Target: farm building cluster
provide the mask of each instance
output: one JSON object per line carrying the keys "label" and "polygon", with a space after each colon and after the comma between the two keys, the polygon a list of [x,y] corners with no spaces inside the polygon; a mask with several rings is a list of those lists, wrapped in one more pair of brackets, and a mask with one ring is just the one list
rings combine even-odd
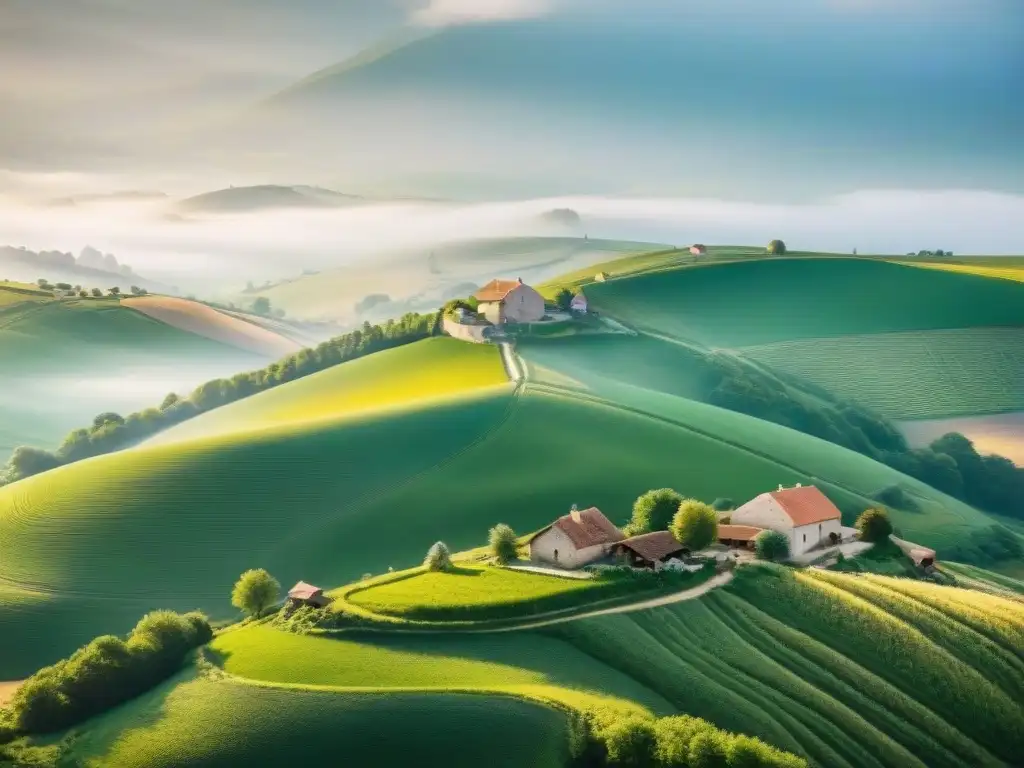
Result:
{"label": "farm building cluster", "polygon": [[[609,559],[635,567],[659,570],[666,567],[685,569],[692,554],[668,531],[659,531],[628,537],[596,507],[580,510],[574,506],[571,511],[534,535],[529,543],[531,561],[568,569],[575,569]],[[837,545],[850,536],[850,530],[841,527],[841,512],[817,487],[798,485],[791,488],[780,487],[775,491],[764,493],[726,514],[729,521],[720,523],[717,530],[718,543],[727,549],[752,549],[757,536],[765,530],[777,531],[785,535],[789,541],[791,555],[795,557],[823,548]]]}
{"label": "farm building cluster", "polygon": [[568,313],[557,311],[548,307],[543,297],[536,289],[518,279],[493,279],[472,295],[477,303],[477,310],[473,311],[464,306],[454,310],[454,320],[445,319],[445,330],[453,337],[476,342],[488,341],[503,334],[508,327],[516,325],[528,325],[538,323],[560,322],[568,318],[569,314],[580,315],[588,313],[588,300],[581,290],[572,296]]}

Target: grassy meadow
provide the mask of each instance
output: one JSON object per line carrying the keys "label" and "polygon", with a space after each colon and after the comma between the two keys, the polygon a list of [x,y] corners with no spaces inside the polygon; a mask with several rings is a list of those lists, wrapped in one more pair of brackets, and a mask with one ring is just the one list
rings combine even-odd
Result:
{"label": "grassy meadow", "polygon": [[715,348],[738,348],[799,339],[972,327],[1010,327],[1024,325],[1024,285],[977,276],[922,269],[876,260],[833,258],[779,258],[679,269],[590,285],[586,293],[593,307],[633,325]]}
{"label": "grassy meadow", "polygon": [[982,262],[960,263],[920,262],[902,262],[920,268],[934,269],[964,274],[969,274],[1020,282],[1024,282],[1024,261],[1014,258],[1006,258],[1004,259],[989,259]]}
{"label": "grassy meadow", "polygon": [[[565,716],[545,706],[509,697],[416,693],[344,693],[263,686],[185,677],[170,683],[90,723],[68,754],[88,768],[170,768],[183,765],[224,768],[242,765],[407,765],[413,757],[417,765],[473,768],[483,763],[511,768],[529,765],[541,768],[562,768],[566,754]],[[501,749],[494,749],[494,733],[503,733]]]}

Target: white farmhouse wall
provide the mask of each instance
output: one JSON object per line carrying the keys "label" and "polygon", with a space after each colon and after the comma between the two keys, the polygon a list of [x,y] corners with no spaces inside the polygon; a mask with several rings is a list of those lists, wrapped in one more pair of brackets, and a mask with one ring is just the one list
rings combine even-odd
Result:
{"label": "white farmhouse wall", "polygon": [[829,534],[834,533],[841,537],[841,520],[833,519],[797,527],[792,530],[791,547],[791,554],[798,555],[806,552],[823,542],[829,543]]}
{"label": "white farmhouse wall", "polygon": [[480,302],[478,306],[478,312],[482,314],[490,322],[495,325],[501,324],[504,320],[503,306],[503,302]]}
{"label": "white farmhouse wall", "polygon": [[796,527],[778,502],[769,494],[762,494],[731,513],[731,523],[736,524],[750,525],[780,532],[788,537],[791,555],[799,555],[814,547],[823,540],[828,540],[830,533],[835,532],[841,536],[841,521],[837,519]]}
{"label": "white farmhouse wall", "polygon": [[572,569],[578,568],[588,564],[604,556],[605,549],[603,545],[597,545],[578,550],[566,533],[556,526],[552,527],[533,539],[530,543],[530,557],[531,561],[555,565],[565,568]]}
{"label": "white farmhouse wall", "polygon": [[515,288],[507,294],[504,300],[504,315],[506,321],[524,323],[540,321],[545,313],[544,299],[536,290],[524,284]]}

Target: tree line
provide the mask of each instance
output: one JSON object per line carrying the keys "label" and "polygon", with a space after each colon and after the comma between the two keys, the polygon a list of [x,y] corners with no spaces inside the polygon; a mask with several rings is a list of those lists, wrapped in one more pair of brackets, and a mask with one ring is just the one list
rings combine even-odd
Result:
{"label": "tree line", "polygon": [[945,493],[986,511],[1024,519],[1024,471],[1007,458],[994,455],[981,456],[966,436],[953,432],[934,440],[928,447],[912,448],[897,427],[885,418],[859,405],[841,400],[825,390],[798,379],[752,366],[722,352],[706,356],[710,367],[705,378],[706,398],[709,403],[789,427],[843,446],[886,464]]}
{"label": "tree line", "polygon": [[314,348],[306,348],[264,368],[206,382],[184,398],[172,393],[166,396],[161,405],[133,413],[126,417],[110,412],[97,415],[90,426],[77,429],[68,434],[55,452],[27,446],[17,447],[0,475],[0,486],[80,460],[124,449],[175,425],[208,411],[342,363],[380,351],[414,342],[440,333],[440,313],[423,314],[409,313],[398,319],[374,325],[365,322],[361,328],[326,341]]}

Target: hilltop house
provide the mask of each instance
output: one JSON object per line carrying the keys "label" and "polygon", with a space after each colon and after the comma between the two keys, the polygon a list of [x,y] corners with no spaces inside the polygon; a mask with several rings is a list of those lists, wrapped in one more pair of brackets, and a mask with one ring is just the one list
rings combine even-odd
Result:
{"label": "hilltop house", "polygon": [[695,244],[690,246],[689,251],[692,255],[697,256],[707,255],[707,249],[705,245],[701,244]]}
{"label": "hilltop house", "polygon": [[582,292],[580,292],[573,296],[570,306],[571,311],[584,314],[588,312],[588,302],[585,296]]}
{"label": "hilltop house", "polygon": [[288,593],[288,601],[290,607],[295,608],[305,605],[320,608],[327,606],[331,601],[323,594],[323,589],[302,581],[299,581]]}
{"label": "hilltop house", "polygon": [[621,531],[595,507],[580,511],[574,504],[569,514],[563,516],[533,536],[529,543],[531,561],[550,564],[570,569],[579,568],[605,556],[613,545],[625,538]]}
{"label": "hilltop house", "polygon": [[683,554],[688,554],[688,550],[668,531],[655,531],[622,540],[613,546],[612,551],[616,556],[623,558],[633,567],[660,570],[664,563],[671,558]]}
{"label": "hilltop house", "polygon": [[750,526],[779,531],[790,539],[790,555],[795,556],[800,555],[821,544],[838,544],[842,537],[840,510],[815,486],[798,486],[787,489],[780,485],[776,491],[761,494],[732,512],[730,521],[733,526]]}
{"label": "hilltop house", "polygon": [[507,323],[528,323],[542,320],[545,313],[545,305],[543,297],[533,288],[523,283],[521,278],[514,280],[492,280],[476,293],[475,297],[479,303],[478,310],[488,321],[495,325]]}

